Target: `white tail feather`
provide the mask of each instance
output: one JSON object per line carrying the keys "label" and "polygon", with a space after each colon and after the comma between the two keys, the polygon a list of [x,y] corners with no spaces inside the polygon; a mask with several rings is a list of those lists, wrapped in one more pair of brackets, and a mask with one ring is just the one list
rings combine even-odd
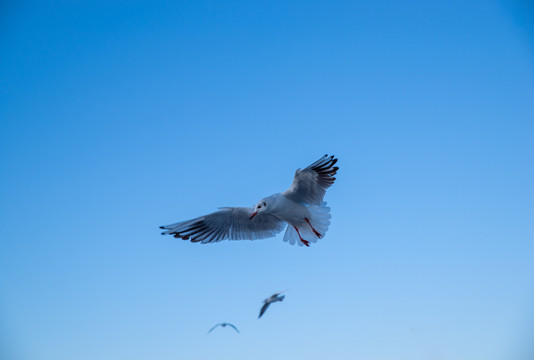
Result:
{"label": "white tail feather", "polygon": [[288,225],[283,239],[284,242],[288,242],[290,245],[294,245],[298,242],[300,243],[297,232],[296,231],[291,225]]}
{"label": "white tail feather", "polygon": [[[314,229],[321,235],[321,238],[324,237],[329,228],[331,215],[330,214],[330,207],[326,207],[327,203],[323,202],[320,207],[313,205],[308,207],[311,217],[309,220]],[[319,238],[312,229],[308,223],[304,222],[302,226],[299,226],[299,232],[303,239],[313,243],[317,242]],[[283,240],[291,245],[299,244],[299,246],[304,246],[300,240],[296,230],[290,225],[288,225]]]}

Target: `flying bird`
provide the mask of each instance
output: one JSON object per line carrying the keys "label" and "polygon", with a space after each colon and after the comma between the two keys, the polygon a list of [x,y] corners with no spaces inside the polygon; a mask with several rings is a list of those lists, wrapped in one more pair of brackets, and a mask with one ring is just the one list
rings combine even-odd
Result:
{"label": "flying bird", "polygon": [[265,312],[269,306],[271,304],[275,302],[280,301],[281,303],[285,297],[284,295],[280,296],[283,292],[279,292],[272,295],[268,298],[264,300],[264,304],[260,310],[260,312],[258,318],[259,319]]}
{"label": "flying bird", "polygon": [[291,187],[287,191],[275,194],[262,199],[253,207],[223,207],[212,213],[189,220],[159,227],[165,230],[162,234],[169,235],[196,243],[212,243],[224,240],[254,240],[272,237],[280,232],[287,226],[283,241],[293,245],[297,242],[299,246],[304,245],[308,247],[310,242],[314,243],[325,235],[330,223],[330,209],[323,200],[326,190],[337,180],[334,176],[339,168],[335,165],[339,159],[325,155],[318,160],[302,170],[297,168]]}
{"label": "flying bird", "polygon": [[233,328],[237,333],[240,333],[238,329],[233,324],[224,322],[223,323],[219,323],[213,326],[208,332],[208,334],[212,332],[215,328],[219,326],[224,327],[229,326]]}

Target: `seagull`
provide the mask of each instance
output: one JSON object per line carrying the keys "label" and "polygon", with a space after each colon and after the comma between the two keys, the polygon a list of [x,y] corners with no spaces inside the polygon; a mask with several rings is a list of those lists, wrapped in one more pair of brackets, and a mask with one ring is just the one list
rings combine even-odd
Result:
{"label": "seagull", "polygon": [[280,296],[283,292],[279,292],[272,295],[268,298],[264,300],[264,304],[261,309],[259,314],[258,319],[263,315],[271,303],[273,303],[278,301],[282,302],[285,297],[284,295]]}
{"label": "seagull", "polygon": [[215,328],[219,326],[224,327],[229,326],[233,328],[237,333],[241,333],[239,331],[233,324],[224,322],[225,323],[219,323],[213,326],[208,332],[208,334],[212,332]]}
{"label": "seagull", "polygon": [[330,223],[330,208],[323,200],[326,190],[337,180],[334,176],[339,168],[335,165],[338,159],[333,156],[325,155],[304,169],[297,169],[291,186],[287,191],[269,196],[262,199],[253,207],[223,207],[215,212],[189,220],[159,227],[165,230],[161,235],[169,235],[196,243],[212,243],[224,240],[252,240],[268,238],[274,236],[286,228],[283,241],[292,245],[296,244],[309,247],[311,242],[315,243],[319,239],[323,237],[327,231]]}

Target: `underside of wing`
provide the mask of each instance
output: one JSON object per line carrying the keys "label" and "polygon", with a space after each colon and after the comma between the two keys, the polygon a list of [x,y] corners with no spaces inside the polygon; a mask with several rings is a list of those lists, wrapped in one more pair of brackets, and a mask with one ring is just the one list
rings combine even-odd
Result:
{"label": "underside of wing", "polygon": [[230,323],[227,324],[232,327],[237,333],[241,333],[240,332],[237,328],[237,327]]}
{"label": "underside of wing", "polygon": [[299,169],[296,171],[292,185],[283,195],[292,200],[300,203],[304,203],[314,205],[320,205],[323,201],[326,190],[333,184],[336,179],[334,176],[340,168],[334,165],[337,163],[338,159],[333,156],[324,155],[323,157],[307,167],[303,170]]}
{"label": "underside of wing", "polygon": [[221,325],[220,323],[215,325],[208,331],[208,334],[212,332],[215,328]]}
{"label": "underside of wing", "polygon": [[267,302],[262,306],[262,307],[259,314],[258,318],[262,318],[261,317],[265,312],[269,306],[271,304]]}
{"label": "underside of wing", "polygon": [[210,243],[225,240],[252,240],[268,238],[274,236],[283,230],[285,224],[277,218],[269,214],[261,213],[250,220],[250,216],[252,212],[252,208],[233,208],[227,207],[213,213],[190,220],[160,227],[165,230],[162,234],[167,235],[172,235],[176,238],[181,238],[193,242]]}

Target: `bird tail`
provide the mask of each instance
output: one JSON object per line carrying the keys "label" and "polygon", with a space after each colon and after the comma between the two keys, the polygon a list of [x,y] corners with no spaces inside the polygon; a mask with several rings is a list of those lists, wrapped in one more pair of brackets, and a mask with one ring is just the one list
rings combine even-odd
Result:
{"label": "bird tail", "polygon": [[287,242],[291,245],[295,245],[297,242],[300,246],[301,244],[299,240],[298,242],[298,235],[295,229],[290,225],[288,225],[286,231],[284,235],[283,241],[286,242]]}
{"label": "bird tail", "polygon": [[328,207],[326,202],[324,202],[319,206],[314,205],[307,207],[311,214],[311,219],[310,219],[311,226],[305,226],[304,228],[310,241],[315,243],[320,238],[324,237],[329,228],[331,215],[330,212],[330,207]]}
{"label": "bird tail", "polygon": [[[330,214],[330,207],[328,207],[326,202],[322,202],[321,206],[312,205],[308,207],[311,217],[309,220],[311,224],[305,223],[299,227],[299,231],[302,238],[316,244],[318,239],[324,237],[329,227],[331,215]],[[288,225],[283,240],[291,245],[299,244],[299,246],[304,246],[300,240],[297,232],[292,225]]]}

